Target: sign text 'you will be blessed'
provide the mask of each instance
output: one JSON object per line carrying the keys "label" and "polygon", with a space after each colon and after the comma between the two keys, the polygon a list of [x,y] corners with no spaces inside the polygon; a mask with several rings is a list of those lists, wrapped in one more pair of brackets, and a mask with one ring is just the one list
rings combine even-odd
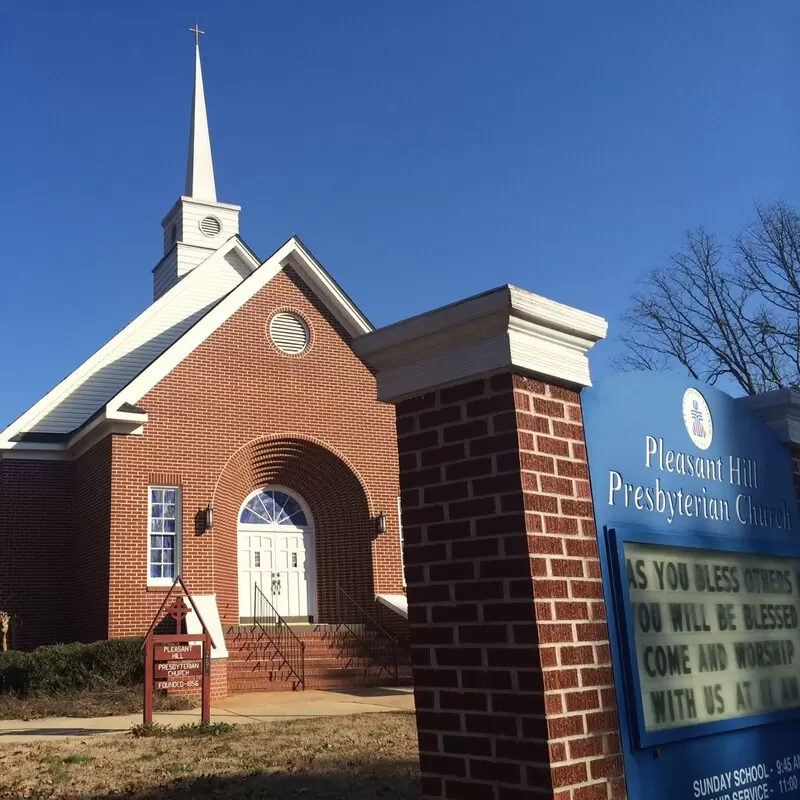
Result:
{"label": "sign text 'you will be blessed'", "polygon": [[797,576],[800,559],[700,550],[629,542],[624,545],[626,576],[645,726],[650,731],[780,710],[800,706],[798,667],[800,660],[800,600]]}

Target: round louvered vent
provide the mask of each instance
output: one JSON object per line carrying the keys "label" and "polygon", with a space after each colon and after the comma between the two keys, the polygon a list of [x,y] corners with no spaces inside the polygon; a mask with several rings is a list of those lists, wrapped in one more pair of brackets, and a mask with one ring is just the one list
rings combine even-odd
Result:
{"label": "round louvered vent", "polygon": [[309,340],[309,332],[306,324],[302,318],[295,314],[286,312],[282,312],[275,315],[270,322],[269,330],[272,341],[278,349],[287,354],[300,354],[307,348]]}
{"label": "round louvered vent", "polygon": [[220,233],[222,227],[220,222],[215,216],[205,216],[199,223],[200,230],[205,235],[211,237],[215,236]]}

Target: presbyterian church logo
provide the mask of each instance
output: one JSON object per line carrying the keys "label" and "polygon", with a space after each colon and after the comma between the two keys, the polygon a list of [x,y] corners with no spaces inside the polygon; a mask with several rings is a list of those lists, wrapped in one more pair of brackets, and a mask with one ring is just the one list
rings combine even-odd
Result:
{"label": "presbyterian church logo", "polygon": [[713,434],[713,425],[710,411],[705,399],[700,392],[693,388],[689,388],[684,392],[682,404],[683,418],[686,429],[693,443],[702,450],[706,450],[711,445]]}

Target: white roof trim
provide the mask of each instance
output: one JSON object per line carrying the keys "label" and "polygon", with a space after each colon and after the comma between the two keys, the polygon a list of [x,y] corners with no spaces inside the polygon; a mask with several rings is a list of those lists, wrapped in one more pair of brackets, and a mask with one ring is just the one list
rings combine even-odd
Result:
{"label": "white roof trim", "polygon": [[288,265],[293,267],[304,280],[321,293],[328,306],[352,335],[363,334],[371,329],[368,322],[358,310],[335,285],[328,275],[310,255],[296,238],[292,237],[255,272],[213,308],[178,340],[150,364],[143,372],[106,404],[107,413],[125,403],[135,404],[211,334]]}
{"label": "white roof trim", "polygon": [[[283,269],[290,265],[325,304],[352,337],[360,336],[373,330],[368,321],[297,238],[293,237],[260,266],[238,237],[234,236],[150,306],[78,368],[4,430],[0,434],[0,450],[23,450],[41,453],[73,450],[88,434],[103,424],[115,423],[114,432],[142,433],[147,414],[120,410],[124,403],[134,405],[190,353]],[[54,443],[30,442],[11,442],[11,438],[28,429],[30,424],[53,408],[98,367],[104,363],[105,357],[136,330],[187,290],[194,286],[233,249],[254,271],[232,289],[105,404],[101,412],[87,424],[85,420],[67,441]]]}
{"label": "white roof trim", "polygon": [[234,236],[128,324],[78,367],[0,433],[0,449],[17,447],[19,443],[8,441],[13,437],[29,428],[32,422],[54,407],[105,361],[106,357],[111,353],[134,332],[172,303],[183,293],[192,289],[217,262],[233,251],[255,270],[258,266],[258,262],[237,236]]}
{"label": "white roof trim", "polygon": [[354,350],[378,375],[378,399],[393,402],[444,386],[484,375],[513,370],[577,387],[591,385],[586,352],[608,332],[606,320],[509,285],[496,289],[377,330],[355,341]]}
{"label": "white roof trim", "polygon": [[326,305],[331,309],[339,321],[351,335],[355,337],[371,332],[373,328],[371,324],[350,299],[342,290],[296,236],[289,241],[294,243],[297,259],[296,268],[303,278],[317,294],[327,301]]}

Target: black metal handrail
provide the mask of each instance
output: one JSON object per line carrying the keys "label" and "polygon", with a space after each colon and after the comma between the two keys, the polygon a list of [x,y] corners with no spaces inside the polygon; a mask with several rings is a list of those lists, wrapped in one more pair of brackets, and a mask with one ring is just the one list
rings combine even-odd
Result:
{"label": "black metal handrail", "polygon": [[278,668],[286,666],[297,679],[300,685],[305,689],[305,644],[291,629],[256,583],[254,587],[253,620],[254,626],[260,629],[274,647],[282,662]]}
{"label": "black metal handrail", "polygon": [[[366,609],[338,584],[336,584],[337,608],[337,621],[339,628],[343,628],[360,643],[373,663],[377,663],[380,669],[386,670],[394,680],[398,681],[398,668],[397,639],[384,628]],[[371,631],[373,636],[366,635]]]}

